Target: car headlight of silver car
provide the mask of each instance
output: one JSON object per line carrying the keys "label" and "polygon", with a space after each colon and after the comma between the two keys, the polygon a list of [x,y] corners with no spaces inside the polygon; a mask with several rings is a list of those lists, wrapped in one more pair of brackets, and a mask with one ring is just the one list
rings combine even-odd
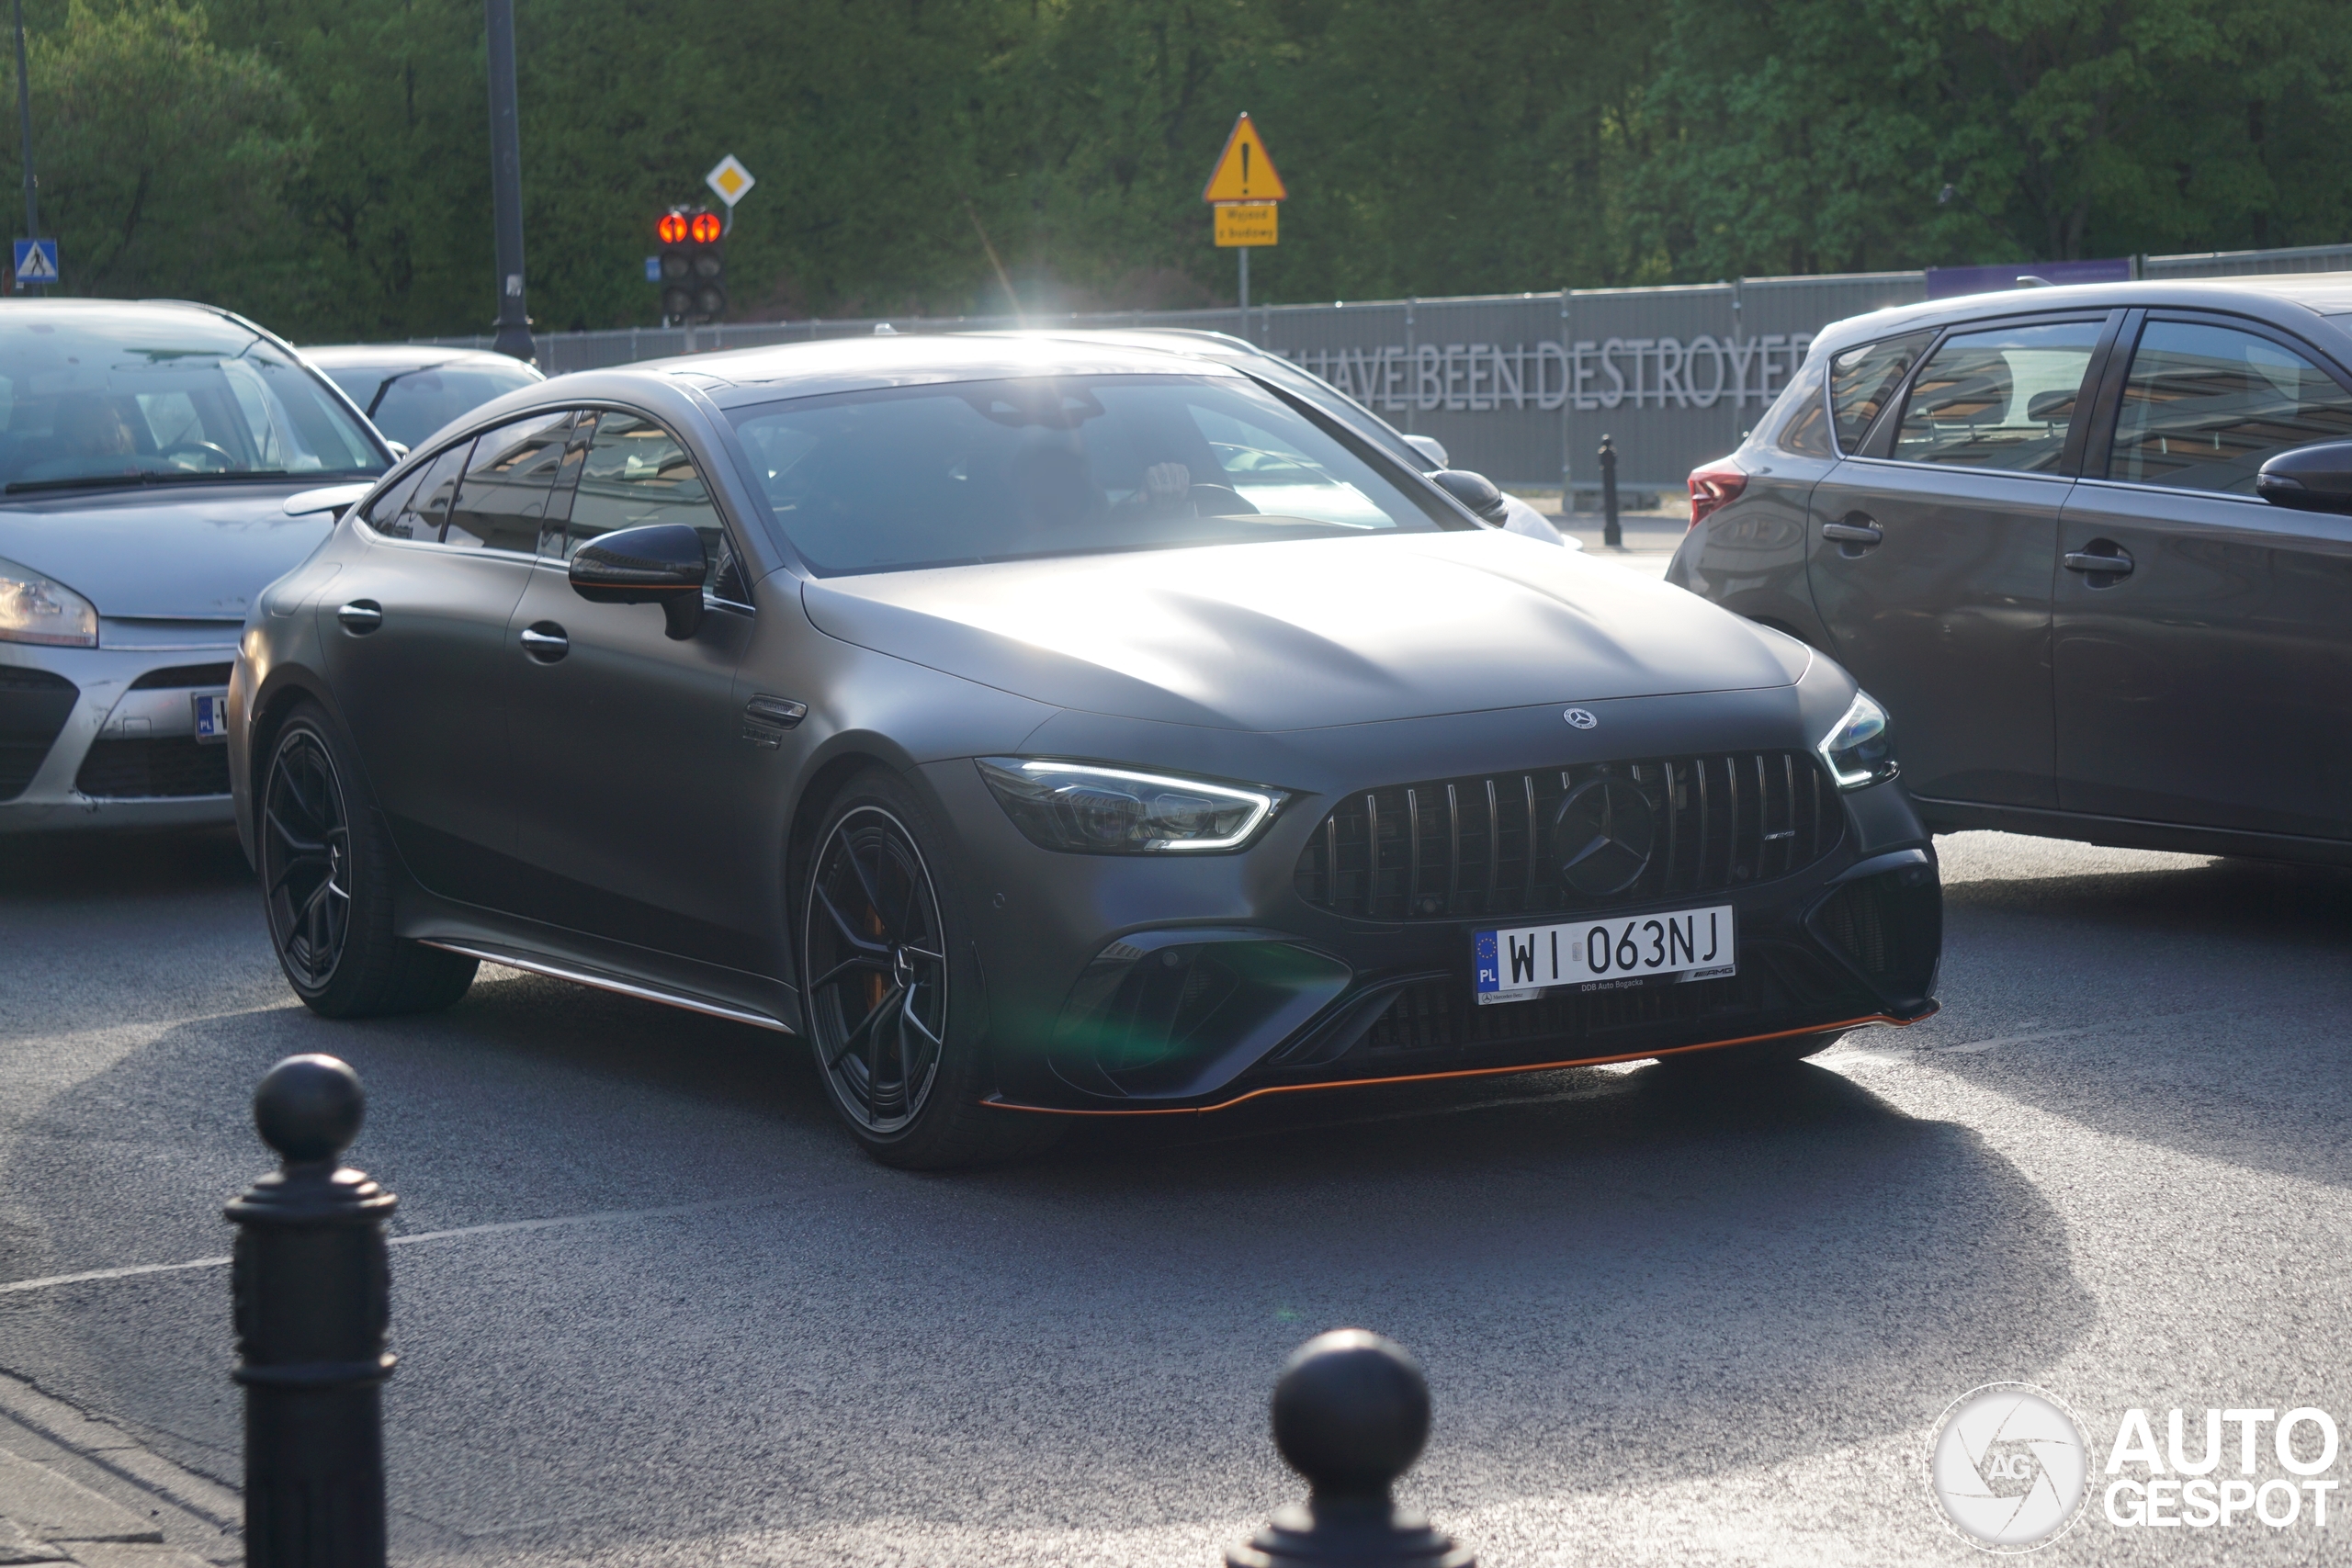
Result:
{"label": "car headlight of silver car", "polygon": [[1232,851],[1245,846],[1283,803],[1285,792],[1093,764],[1048,760],[998,757],[978,760],[981,774],[1010,817],[1030,840],[1043,848],[1068,852],[1122,854]]}
{"label": "car headlight of silver car", "polygon": [[5,558],[0,558],[0,641],[69,647],[96,647],[98,639],[98,617],[94,604],[61,583]]}
{"label": "car headlight of silver car", "polygon": [[1883,709],[1868,694],[1858,691],[1841,720],[1818,742],[1817,748],[1841,790],[1858,789],[1893,778],[1897,773],[1888,716]]}

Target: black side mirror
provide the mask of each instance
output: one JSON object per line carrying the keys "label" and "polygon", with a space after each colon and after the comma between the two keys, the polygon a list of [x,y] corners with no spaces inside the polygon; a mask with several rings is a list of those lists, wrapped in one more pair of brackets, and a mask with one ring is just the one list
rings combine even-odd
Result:
{"label": "black side mirror", "polygon": [[1431,473],[1430,479],[1467,509],[1481,517],[1498,525],[1505,522],[1508,515],[1502,494],[1497,486],[1482,475],[1465,470],[1447,468]]}
{"label": "black side mirror", "polygon": [[2352,442],[2334,441],[2303,446],[2276,455],[2262,465],[2256,480],[2256,492],[2268,502],[2295,510],[2352,514]]}
{"label": "black side mirror", "polygon": [[702,536],[692,526],[673,524],[647,525],[607,533],[580,546],[571,560],[568,578],[575,592],[588,602],[606,604],[659,604],[664,610],[666,636],[676,641],[691,637],[699,626],[703,611],[702,592],[709,569]]}

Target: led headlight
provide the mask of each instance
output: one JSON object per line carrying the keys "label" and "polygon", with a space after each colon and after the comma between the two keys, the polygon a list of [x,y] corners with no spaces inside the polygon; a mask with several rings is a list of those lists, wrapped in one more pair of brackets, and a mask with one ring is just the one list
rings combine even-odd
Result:
{"label": "led headlight", "polygon": [[1817,748],[1841,791],[1857,789],[1894,777],[1897,772],[1887,714],[1869,694],[1858,692],[1842,719],[1818,743]]}
{"label": "led headlight", "polygon": [[61,583],[0,558],[0,641],[72,647],[96,647],[99,620],[94,604]]}
{"label": "led headlight", "polygon": [[1033,842],[1048,850],[1089,853],[1136,853],[1229,851],[1242,847],[1283,804],[1284,793],[1083,763],[1033,759],[990,758],[978,760],[980,773],[1013,821]]}

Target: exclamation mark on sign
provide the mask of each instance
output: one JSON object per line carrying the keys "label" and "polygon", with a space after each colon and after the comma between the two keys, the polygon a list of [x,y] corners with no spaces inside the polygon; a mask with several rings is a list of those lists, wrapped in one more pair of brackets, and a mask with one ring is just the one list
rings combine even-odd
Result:
{"label": "exclamation mark on sign", "polygon": [[1249,195],[1250,146],[1245,140],[1239,149],[1241,166],[1241,186],[1242,194],[1245,197]]}

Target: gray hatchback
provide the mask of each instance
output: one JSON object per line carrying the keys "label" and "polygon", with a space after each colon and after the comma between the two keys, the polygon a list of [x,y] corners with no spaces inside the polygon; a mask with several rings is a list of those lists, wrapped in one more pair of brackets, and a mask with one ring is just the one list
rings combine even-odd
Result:
{"label": "gray hatchback", "polygon": [[1691,475],[1694,521],[1668,580],[1833,654],[1885,705],[1904,737],[1904,775],[1924,818],[1936,829],[1990,828],[2121,845],[2352,864],[2352,517],[2344,516],[2352,418],[2352,275],[2040,288],[1883,310],[1838,323],[1821,334],[1804,368],[1736,454]]}

